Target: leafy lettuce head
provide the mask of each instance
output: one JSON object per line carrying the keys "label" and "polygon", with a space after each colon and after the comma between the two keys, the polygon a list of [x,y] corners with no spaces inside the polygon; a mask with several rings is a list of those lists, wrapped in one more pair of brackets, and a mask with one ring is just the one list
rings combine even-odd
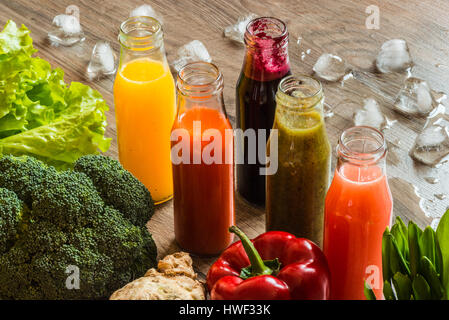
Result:
{"label": "leafy lettuce head", "polygon": [[98,92],[83,84],[73,81],[69,88],[63,80],[64,72],[60,68],[53,69],[47,61],[33,55],[36,51],[33,46],[29,31],[23,24],[19,29],[13,21],[8,21],[0,35],[0,154],[31,155],[60,169],[70,167],[74,161],[83,155],[107,151],[110,144],[110,139],[104,137],[107,126],[105,112],[109,109],[103,98]]}

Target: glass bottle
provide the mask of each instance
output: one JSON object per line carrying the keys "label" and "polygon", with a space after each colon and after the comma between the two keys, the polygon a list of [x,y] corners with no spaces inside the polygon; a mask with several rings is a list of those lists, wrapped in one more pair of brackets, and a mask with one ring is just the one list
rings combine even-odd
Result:
{"label": "glass bottle", "polygon": [[333,180],[326,198],[325,216],[324,251],[327,258],[332,276],[331,283],[331,299],[365,299],[364,292],[364,284],[366,280],[373,289],[379,300],[382,296],[382,236],[387,226],[391,224],[393,202],[386,175],[386,157],[387,147],[384,137],[380,131],[371,127],[360,126],[347,129],[341,135],[337,149],[338,161]]}
{"label": "glass bottle", "polygon": [[170,132],[176,113],[175,91],[174,82],[166,57],[163,42],[163,34],[160,23],[153,18],[141,16],[130,18],[121,24],[119,36],[119,40],[121,47],[120,62],[114,85],[114,96],[119,152],[119,159],[123,166],[137,177],[149,190],[155,203],[161,203],[170,199],[173,193],[172,178],[172,171],[170,157]]}
{"label": "glass bottle", "polygon": [[[267,176],[266,223],[267,230],[273,230],[286,231],[311,240],[320,246],[322,242],[324,218],[324,201],[330,180],[331,148],[326,131],[323,113],[324,96],[320,82],[310,77],[301,75],[297,77],[293,76],[286,77],[280,83],[276,98],[277,103],[274,122],[267,147],[267,153],[271,162],[277,158],[278,167],[275,173]],[[272,154],[273,149],[278,154]],[[277,144],[277,148],[273,144]]]}
{"label": "glass bottle", "polygon": [[234,224],[234,169],[233,146],[233,131],[225,110],[223,95],[223,76],[217,67],[211,63],[201,62],[195,62],[186,65],[179,72],[176,81],[178,113],[173,126],[171,138],[172,144],[173,177],[174,187],[174,219],[176,240],[180,247],[189,252],[201,255],[214,255],[219,253],[232,243],[233,236],[229,233],[228,228]]}
{"label": "glass bottle", "polygon": [[[280,80],[291,72],[288,53],[288,32],[285,23],[278,19],[270,17],[263,17],[252,20],[247,26],[244,37],[246,46],[245,56],[241,73],[237,83],[236,92],[236,104],[237,126],[245,133],[248,128],[256,130],[254,135],[248,134],[248,138],[237,139],[237,155],[240,159],[237,163],[237,188],[239,192],[247,201],[260,206],[265,206],[265,176],[260,173],[260,168],[264,166],[265,160],[265,147],[274,118],[276,102],[275,97]],[[259,136],[259,129],[267,130],[265,136]],[[265,140],[259,144],[259,139]]]}

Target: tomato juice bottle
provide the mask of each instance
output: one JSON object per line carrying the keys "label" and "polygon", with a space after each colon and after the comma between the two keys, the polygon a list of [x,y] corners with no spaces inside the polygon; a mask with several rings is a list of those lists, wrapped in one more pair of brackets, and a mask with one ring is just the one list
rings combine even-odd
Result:
{"label": "tomato juice bottle", "polygon": [[227,229],[234,224],[234,176],[233,133],[231,125],[227,117],[223,100],[223,78],[221,73],[215,65],[204,62],[195,62],[185,66],[179,71],[177,79],[177,94],[178,113],[172,129],[172,152],[174,195],[174,212],[175,234],[177,243],[185,250],[198,255],[213,255],[218,254],[231,244],[233,237]]}

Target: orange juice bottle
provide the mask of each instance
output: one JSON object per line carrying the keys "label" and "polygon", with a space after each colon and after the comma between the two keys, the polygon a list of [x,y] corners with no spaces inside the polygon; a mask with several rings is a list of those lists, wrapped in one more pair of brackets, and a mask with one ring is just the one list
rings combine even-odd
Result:
{"label": "orange juice bottle", "polygon": [[114,85],[114,96],[119,152],[119,158],[124,168],[134,174],[149,190],[156,205],[168,200],[173,196],[172,173],[170,154],[170,133],[176,113],[175,88],[173,79],[166,58],[163,43],[163,35],[160,23],[153,18],[140,16],[131,18],[122,23],[119,38],[121,49],[120,63]]}

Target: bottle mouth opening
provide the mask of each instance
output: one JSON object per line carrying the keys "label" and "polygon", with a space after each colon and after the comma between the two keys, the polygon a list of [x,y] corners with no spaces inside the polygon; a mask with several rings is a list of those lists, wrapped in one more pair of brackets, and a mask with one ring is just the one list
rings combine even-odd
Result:
{"label": "bottle mouth opening", "polygon": [[279,45],[283,45],[287,43],[288,37],[288,32],[286,24],[282,20],[272,17],[259,17],[250,21],[246,27],[245,38],[245,42],[247,45],[264,48],[269,48],[275,44]]}
{"label": "bottle mouth opening", "polygon": [[146,16],[134,16],[136,17],[131,17],[124,21],[120,26],[119,38],[119,42],[124,46],[129,48],[144,49],[150,49],[160,44],[157,42],[162,40],[162,27],[159,21],[154,18]]}
{"label": "bottle mouth opening", "polygon": [[318,95],[322,92],[322,87],[321,82],[313,78],[306,75],[301,75],[295,76],[291,75],[284,78],[281,81],[278,88],[281,92],[288,96],[292,98],[300,98],[305,99],[312,98]]}
{"label": "bottle mouth opening", "polygon": [[345,130],[341,135],[337,149],[337,152],[346,159],[354,163],[365,164],[373,164],[384,157],[386,155],[387,149],[386,141],[383,134],[378,130],[372,127],[366,126],[356,126]]}
{"label": "bottle mouth opening", "polygon": [[180,69],[177,76],[177,89],[183,94],[189,96],[195,96],[197,97],[208,96],[223,88],[223,77],[218,67],[213,63],[198,61],[200,62],[194,62],[187,64]]}

